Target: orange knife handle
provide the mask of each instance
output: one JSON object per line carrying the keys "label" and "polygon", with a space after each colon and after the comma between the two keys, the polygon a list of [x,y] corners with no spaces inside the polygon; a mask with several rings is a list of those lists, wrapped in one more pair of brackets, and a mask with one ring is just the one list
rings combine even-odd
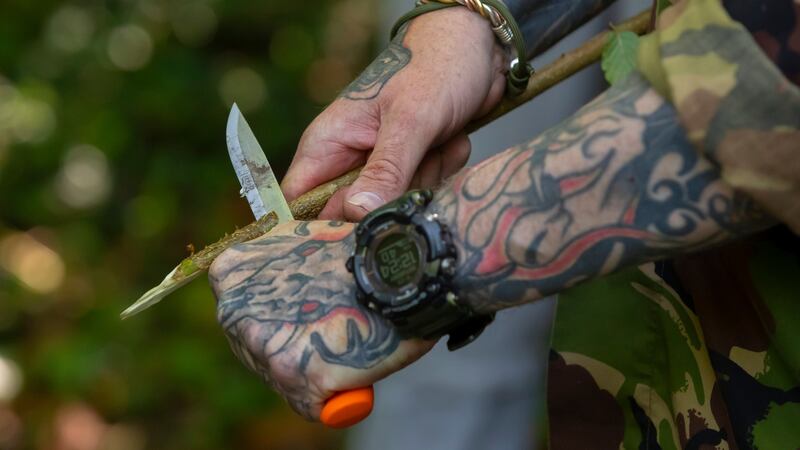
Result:
{"label": "orange knife handle", "polygon": [[374,391],[372,386],[350,390],[338,392],[328,399],[323,407],[320,417],[321,422],[325,425],[332,428],[345,428],[356,424],[361,421],[369,415],[373,409],[374,397]]}

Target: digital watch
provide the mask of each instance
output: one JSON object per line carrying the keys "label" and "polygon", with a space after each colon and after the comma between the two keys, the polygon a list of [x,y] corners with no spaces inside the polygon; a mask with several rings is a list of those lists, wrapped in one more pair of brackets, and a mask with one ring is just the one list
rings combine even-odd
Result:
{"label": "digital watch", "polygon": [[436,339],[449,333],[448,349],[452,351],[472,342],[494,318],[494,314],[478,314],[459,302],[452,281],[456,268],[457,254],[449,231],[445,225],[440,223],[436,215],[425,211],[432,198],[431,190],[417,190],[408,193],[396,200],[368,214],[355,229],[355,251],[347,261],[347,268],[355,277],[357,299],[364,306],[378,313],[391,322],[403,337],[416,337],[426,339]]}

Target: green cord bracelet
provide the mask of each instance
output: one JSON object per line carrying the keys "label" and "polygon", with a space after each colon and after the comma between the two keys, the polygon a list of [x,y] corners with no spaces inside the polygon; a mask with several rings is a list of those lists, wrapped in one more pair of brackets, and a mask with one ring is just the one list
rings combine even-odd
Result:
{"label": "green cord bracelet", "polygon": [[[499,0],[479,0],[483,3],[495,9],[500,16],[505,20],[511,31],[513,45],[517,54],[517,59],[513,62],[507,75],[506,95],[513,98],[525,91],[530,77],[534,70],[527,62],[527,55],[525,42],[519,27],[507,7]],[[426,3],[418,2],[416,7],[399,18],[392,28],[389,38],[394,39],[402,26],[409,21],[423,14],[446,8],[463,5],[453,0],[426,0]]]}

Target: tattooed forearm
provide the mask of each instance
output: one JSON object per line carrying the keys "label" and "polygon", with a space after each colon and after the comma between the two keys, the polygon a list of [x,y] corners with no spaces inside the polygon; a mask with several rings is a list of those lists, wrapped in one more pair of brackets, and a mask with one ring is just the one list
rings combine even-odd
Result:
{"label": "tattooed forearm", "polygon": [[366,100],[375,98],[390,79],[410,62],[412,55],[411,51],[403,43],[408,27],[404,26],[398,33],[386,49],[349,85],[343,91],[339,96],[352,100]]}
{"label": "tattooed forearm", "polygon": [[479,311],[490,311],[532,300],[630,264],[666,257],[675,253],[691,251],[760,229],[772,222],[722,181],[714,165],[697,154],[687,140],[671,105],[663,100],[639,76],[631,76],[625,84],[613,88],[565,122],[530,143],[508,151],[456,177],[448,188],[443,189],[434,203],[436,211],[451,223],[461,255],[458,283],[463,296]]}
{"label": "tattooed forearm", "polygon": [[546,50],[568,34],[579,27],[616,0],[506,0],[505,2],[520,27],[526,42],[529,59]]}
{"label": "tattooed forearm", "polygon": [[313,417],[307,393],[324,383],[309,376],[311,366],[320,364],[353,369],[368,369],[394,353],[400,341],[393,328],[372,312],[360,308],[356,303],[352,281],[346,279],[349,274],[339,267],[353,247],[352,225],[339,222],[319,223],[297,225],[291,234],[271,236],[237,246],[212,268],[211,278],[218,300],[218,317],[234,352],[241,361],[286,397],[294,408],[306,417]]}

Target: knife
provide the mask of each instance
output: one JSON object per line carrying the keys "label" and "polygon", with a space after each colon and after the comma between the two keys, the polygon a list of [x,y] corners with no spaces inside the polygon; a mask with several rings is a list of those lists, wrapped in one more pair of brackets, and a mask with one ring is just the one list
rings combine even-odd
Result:
{"label": "knife", "polygon": [[[241,186],[240,195],[247,199],[256,220],[260,219],[271,212],[275,212],[279,223],[295,220],[266,157],[254,134],[236,104],[234,102],[229,115],[226,130],[226,138],[229,155],[234,169]],[[339,392],[327,400],[322,410],[321,420],[325,425],[335,428],[344,428],[359,422],[369,415],[372,409],[374,398],[373,387],[368,387]]]}

